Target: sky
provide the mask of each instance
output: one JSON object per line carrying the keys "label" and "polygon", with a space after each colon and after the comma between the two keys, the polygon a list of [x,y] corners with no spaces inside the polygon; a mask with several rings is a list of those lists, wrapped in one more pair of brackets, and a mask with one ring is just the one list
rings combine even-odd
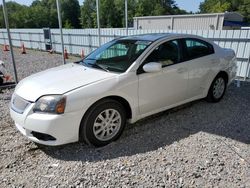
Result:
{"label": "sky", "polygon": [[189,12],[192,11],[192,12],[196,12],[200,9],[199,8],[200,3],[204,1],[205,0],[175,0],[179,8],[180,7],[182,9],[183,9]]}
{"label": "sky", "polygon": [[[202,0],[175,0],[177,4],[180,8],[188,11],[189,13],[189,11],[196,12],[199,10],[199,6],[200,2],[204,1]],[[30,5],[33,1],[34,0],[11,0],[14,1],[20,4]],[[81,6],[84,0],[79,0],[80,4]],[[8,0],[7,0],[5,1],[10,1]]]}

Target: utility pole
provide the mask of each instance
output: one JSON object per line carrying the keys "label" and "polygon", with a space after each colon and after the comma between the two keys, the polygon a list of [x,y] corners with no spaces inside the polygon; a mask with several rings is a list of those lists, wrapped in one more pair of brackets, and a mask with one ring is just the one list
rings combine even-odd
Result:
{"label": "utility pole", "polygon": [[61,9],[59,0],[56,0],[57,7],[58,19],[59,26],[60,32],[61,42],[62,54],[63,64],[67,64],[66,63],[64,56],[64,43],[63,38],[62,23],[61,16],[61,12],[60,8]]}
{"label": "utility pole", "polygon": [[128,4],[128,0],[125,0],[125,18],[126,32],[126,36],[128,36],[128,6],[127,8]]}
{"label": "utility pole", "polygon": [[97,19],[98,33],[98,37],[99,47],[101,44],[101,37],[100,24],[99,9],[99,0],[96,0],[97,15]]}
{"label": "utility pole", "polygon": [[3,0],[3,11],[5,23],[7,31],[9,44],[10,48],[12,63],[13,64],[14,76],[16,85],[18,83],[18,79],[17,74],[15,62],[13,49],[12,44],[12,42],[10,32],[8,18],[7,8],[5,2],[5,0]]}

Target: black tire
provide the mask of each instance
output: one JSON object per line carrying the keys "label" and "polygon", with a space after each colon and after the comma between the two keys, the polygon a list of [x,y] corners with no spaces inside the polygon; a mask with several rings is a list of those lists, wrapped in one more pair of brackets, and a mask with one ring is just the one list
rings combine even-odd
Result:
{"label": "black tire", "polygon": [[[118,139],[121,135],[124,129],[126,122],[126,113],[124,108],[123,105],[116,101],[111,99],[105,99],[95,104],[89,109],[84,117],[81,122],[79,133],[79,140],[91,145],[98,147],[104,146]],[[102,133],[106,131],[106,136],[111,133],[112,135],[111,127],[116,127],[112,121],[113,125],[113,126],[110,125],[111,121],[106,122],[102,120],[98,117],[107,118],[102,115],[106,115],[106,111],[107,112],[113,113],[120,119],[115,122],[118,125],[113,134],[110,138],[100,138]],[[94,129],[94,127],[95,122],[97,126],[97,124],[101,124],[100,126],[98,125],[100,129],[96,129],[96,126]],[[101,129],[106,129],[99,133],[98,135],[97,133]],[[109,114],[110,116],[114,117],[114,114],[113,116]],[[100,123],[96,121],[101,121]],[[95,133],[97,134],[96,136]]]}
{"label": "black tire", "polygon": [[[227,85],[227,80],[223,74],[218,74],[213,81],[209,89],[206,99],[208,102],[212,102],[215,103],[220,101],[223,97],[225,93]],[[215,93],[216,88],[215,90],[217,84],[223,82],[222,84],[224,87],[222,91],[222,88],[220,93],[216,96],[216,91]]]}

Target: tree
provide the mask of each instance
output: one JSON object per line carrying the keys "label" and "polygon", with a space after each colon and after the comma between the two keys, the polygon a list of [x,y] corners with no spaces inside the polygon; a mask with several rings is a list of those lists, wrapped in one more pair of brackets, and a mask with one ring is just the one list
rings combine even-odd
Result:
{"label": "tree", "polygon": [[[7,9],[8,9],[9,23],[11,28],[40,28],[45,27],[58,28],[58,20],[56,2],[55,0],[34,0],[30,7],[22,5],[12,1],[6,3]],[[62,20],[62,24],[68,28],[80,28],[80,6],[78,0],[62,0],[61,4]],[[0,11],[0,26],[4,28],[4,20],[2,11]]]}
{"label": "tree", "polygon": [[200,4],[200,12],[203,13],[218,13],[222,12],[229,11],[229,10],[231,6],[231,2],[227,1],[213,0],[206,0]]}
{"label": "tree", "polygon": [[[155,0],[152,4],[152,0],[128,0],[128,19],[129,25],[132,25],[134,16],[151,16],[160,15],[179,14],[183,14],[187,12],[180,9],[176,5],[174,0]],[[101,27],[124,27],[125,25],[124,19],[125,15],[124,6],[124,0],[100,0],[100,19]],[[82,6],[81,11],[81,23],[82,27],[86,28],[92,27],[96,27],[96,13],[95,0],[85,0]]]}
{"label": "tree", "polygon": [[[30,6],[21,5],[12,1],[6,3],[9,13],[9,17],[10,27],[15,28],[41,28],[43,27],[58,28],[58,18],[57,13],[56,0],[34,0]],[[90,28],[97,27],[96,18],[96,0],[85,0],[80,8],[78,0],[61,0],[61,4],[62,22],[63,26],[67,28]],[[130,26],[134,25],[133,24],[133,16],[151,16],[158,15],[181,14],[186,13],[186,11],[182,10],[176,5],[174,0],[154,0],[152,4],[152,0],[128,0],[128,21]],[[125,27],[125,19],[124,0],[100,0],[100,19],[101,27]],[[0,24],[3,28],[4,26],[3,14],[0,10]],[[243,6],[242,10],[246,11]]]}
{"label": "tree", "polygon": [[[30,7],[31,12],[30,16],[32,16],[31,21],[37,28],[46,27],[54,28],[58,28],[58,21],[56,5],[56,1],[52,0],[44,0],[38,1],[40,0],[35,0]],[[36,22],[38,23],[35,23]]]}
{"label": "tree", "polygon": [[[115,3],[115,4],[117,15],[119,15],[119,22],[121,26],[119,27],[125,27],[125,1],[123,0],[118,0],[114,1]],[[133,25],[133,17],[135,16],[136,6],[137,2],[136,4],[135,0],[128,0],[128,25],[131,26]]]}
{"label": "tree", "polygon": [[203,13],[208,13],[223,12],[227,11],[232,12],[238,12],[244,16],[246,22],[250,22],[250,0],[205,0],[204,2],[200,4],[200,12]]}
{"label": "tree", "polygon": [[96,20],[96,4],[95,0],[85,0],[83,3],[82,7],[81,8],[81,15],[80,19],[81,25],[83,28],[91,28],[96,27],[95,18]]}
{"label": "tree", "polygon": [[243,2],[239,7],[239,11],[244,17],[246,22],[250,23],[250,0],[244,0]]}
{"label": "tree", "polygon": [[62,18],[63,25],[66,25],[66,22],[68,26],[71,25],[71,27],[76,28],[80,28],[80,19],[79,21],[80,15],[80,8],[79,1],[77,0],[62,0],[61,4]]}
{"label": "tree", "polygon": [[67,29],[71,29],[74,28],[69,20],[68,19],[64,22],[66,23],[62,26]]}
{"label": "tree", "polygon": [[[24,17],[23,12],[27,11],[28,6],[21,5],[15,2],[11,2],[13,1],[5,3],[8,10],[9,26],[12,28],[23,28]],[[1,27],[5,27],[3,13],[4,12],[0,11],[0,25]],[[0,7],[2,11],[2,4]]]}

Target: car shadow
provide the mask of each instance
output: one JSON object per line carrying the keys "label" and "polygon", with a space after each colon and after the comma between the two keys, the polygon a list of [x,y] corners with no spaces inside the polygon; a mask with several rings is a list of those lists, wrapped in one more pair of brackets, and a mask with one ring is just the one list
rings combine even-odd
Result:
{"label": "car shadow", "polygon": [[221,136],[233,139],[243,143],[250,144],[250,83],[245,82],[239,88],[232,84],[229,88],[223,100],[218,103],[208,103],[203,100],[196,101],[146,118],[134,124],[130,124],[126,127],[122,136],[116,141],[104,147],[96,148],[80,143],[76,143],[55,147],[51,147],[39,146],[41,150],[50,156],[57,159],[69,161],[97,161],[116,158],[124,156],[129,156],[156,150],[160,148],[172,144],[199,132],[204,132]]}

